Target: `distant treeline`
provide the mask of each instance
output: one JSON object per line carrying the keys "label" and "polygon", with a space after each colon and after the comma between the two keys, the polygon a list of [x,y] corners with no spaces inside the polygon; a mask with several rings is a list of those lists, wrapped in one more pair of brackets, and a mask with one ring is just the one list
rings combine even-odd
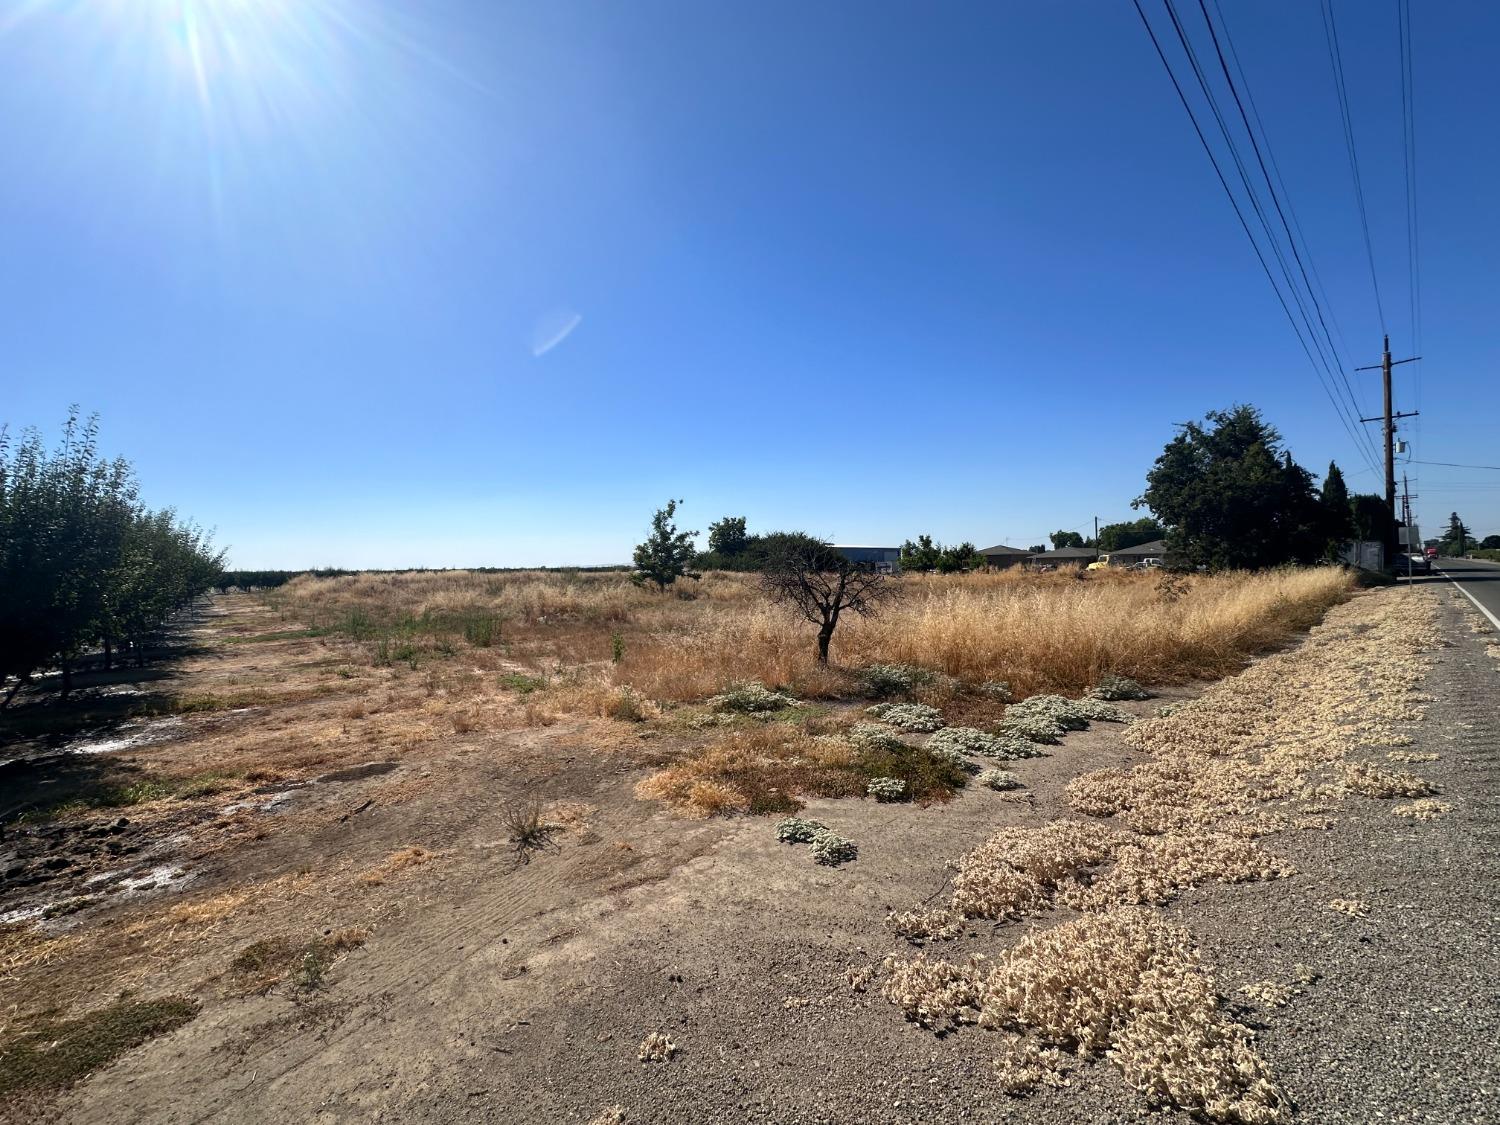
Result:
{"label": "distant treeline", "polygon": [[66,692],[73,662],[84,653],[101,649],[107,666],[117,653],[139,654],[172,615],[211,588],[221,569],[221,557],[199,527],[179,521],[172,509],[153,511],[141,504],[133,471],[125,460],[104,461],[97,452],[95,419],[80,421],[76,411],[70,415],[57,449],[48,450],[39,432],[27,430],[15,444],[0,429],[0,673],[1,707],[40,669],[60,668]]}
{"label": "distant treeline", "polygon": [[541,572],[564,574],[622,572],[629,571],[629,567],[621,564],[592,566],[528,567],[426,567],[349,569],[323,568],[296,570],[252,570],[242,569],[222,571],[212,585],[222,593],[234,588],[245,590],[277,588],[296,577],[307,575],[319,578],[332,578],[364,574],[442,573],[461,571],[472,573],[518,573]]}

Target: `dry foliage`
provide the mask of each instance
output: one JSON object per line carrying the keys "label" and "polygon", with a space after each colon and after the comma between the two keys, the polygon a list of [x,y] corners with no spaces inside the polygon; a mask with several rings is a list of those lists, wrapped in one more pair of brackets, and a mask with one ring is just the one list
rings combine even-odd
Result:
{"label": "dry foliage", "polygon": [[[650,700],[701,701],[745,680],[790,687],[805,698],[846,692],[848,676],[816,664],[812,631],[766,601],[751,576],[711,572],[692,587],[663,596],[637,587],[622,573],[525,572],[493,574],[458,571],[296,579],[268,597],[288,618],[361,637],[396,636],[417,661],[460,649],[477,664],[494,668],[502,659],[607,665],[618,634],[624,654],[611,673]],[[834,639],[835,661],[847,667],[905,663],[975,684],[1004,681],[1018,698],[1041,691],[1081,692],[1113,674],[1153,683],[1222,674],[1315,621],[1327,607],[1347,597],[1350,586],[1342,570],[1324,569],[1188,577],[1170,598],[1150,575],[1097,571],[1085,577],[1012,571],[949,576],[906,575],[894,583],[901,595],[877,618],[844,621]]]}
{"label": "dry foliage", "polygon": [[393,852],[378,864],[361,874],[356,881],[365,886],[380,886],[388,879],[402,872],[425,864],[435,858],[434,853],[417,846],[409,846]]}
{"label": "dry foliage", "polygon": [[1407,804],[1397,806],[1393,808],[1393,814],[1398,816],[1422,820],[1436,819],[1451,812],[1452,806],[1445,802],[1430,798],[1424,798]]}
{"label": "dry foliage", "polygon": [[1022,1090],[1059,1072],[1060,1056],[1041,1056],[1041,1044],[1080,1054],[1105,1054],[1122,1071],[1127,1082],[1155,1103],[1178,1105],[1216,1121],[1268,1125],[1288,1120],[1291,1108],[1251,1045],[1250,1031],[1228,1019],[1220,1009],[1214,984],[1187,932],[1146,911],[1124,909],[1086,916],[1027,936],[992,964],[979,957],[961,965],[919,957],[889,960],[881,992],[911,1019],[936,1030],[968,1023],[1033,1037],[1036,1049],[1019,1048],[1011,1039],[998,1065],[1007,1089]]}
{"label": "dry foliage", "polygon": [[1330,909],[1353,918],[1366,918],[1370,912],[1368,904],[1360,900],[1350,899],[1334,899],[1328,904]]}
{"label": "dry foliage", "polygon": [[652,1032],[645,1037],[638,1048],[638,1057],[642,1062],[661,1061],[670,1061],[676,1054],[678,1047],[674,1040],[663,1033],[657,1032]]}
{"label": "dry foliage", "polygon": [[1426,670],[1416,656],[1438,645],[1432,595],[1419,592],[1400,599],[1362,598],[1331,613],[1299,649],[1274,654],[1235,677],[1212,686],[1199,698],[1127,728],[1123,740],[1150,754],[1147,761],[1132,768],[1100,770],[1077,778],[1067,786],[1072,807],[1091,816],[1113,816],[1138,832],[1157,833],[1184,827],[1213,828],[1237,819],[1228,830],[1252,834],[1289,826],[1257,810],[1262,802],[1291,797],[1309,788],[1314,774],[1333,769],[1334,783],[1313,788],[1319,795],[1339,797],[1355,792],[1373,796],[1421,795],[1432,791],[1424,780],[1362,764],[1343,766],[1345,756],[1360,746],[1402,745],[1410,741],[1401,728],[1425,712],[1415,690]]}

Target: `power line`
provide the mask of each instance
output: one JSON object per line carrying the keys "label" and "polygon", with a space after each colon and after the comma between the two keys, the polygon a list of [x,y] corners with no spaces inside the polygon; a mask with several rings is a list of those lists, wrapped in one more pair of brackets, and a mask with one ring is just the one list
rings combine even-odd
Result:
{"label": "power line", "polygon": [[[1316,266],[1311,261],[1310,251],[1305,265],[1286,212],[1295,212],[1284,184],[1279,195],[1267,167],[1266,156],[1271,154],[1270,140],[1261,124],[1261,131],[1265,140],[1265,155],[1263,153],[1226,59],[1205,0],[1197,0],[1210,35],[1226,84],[1234,100],[1246,133],[1249,138],[1260,170],[1308,295],[1316,315],[1349,403],[1356,417],[1363,413],[1345,370],[1345,364],[1341,361],[1316,291],[1309,275],[1309,266],[1316,277]],[[1246,97],[1253,102],[1248,83],[1241,67],[1241,83],[1245,88]],[[1225,22],[1224,37],[1226,42],[1230,42],[1228,26]],[[1281,195],[1287,195],[1285,210],[1282,205]],[[1369,446],[1368,433],[1361,432]],[[1373,444],[1368,451],[1373,455]],[[1240,64],[1236,56],[1236,68]]]}
{"label": "power line", "polygon": [[[1233,191],[1192,107],[1139,0],[1132,0],[1135,9],[1169,78],[1245,234],[1313,370],[1356,449],[1364,456],[1368,456],[1345,410],[1322,373],[1310,347],[1270,269],[1259,242],[1255,237],[1238,199]],[[1223,131],[1228,135],[1199,68],[1169,0],[1164,0],[1171,18],[1207,97]],[[1236,159],[1242,178],[1248,188],[1248,179],[1231,142],[1231,154]],[[1260,217],[1269,237],[1269,228],[1262,213]],[[1251,202],[1258,207],[1251,191]]]}
{"label": "power line", "polygon": [[1414,460],[1409,463],[1434,466],[1455,467],[1487,470],[1500,471],[1500,466],[1492,465],[1466,464],[1419,460]]}
{"label": "power line", "polygon": [[1386,332],[1386,327],[1375,264],[1367,214],[1340,49],[1332,4],[1332,0],[1323,0],[1324,27],[1330,62],[1334,76],[1346,144],[1365,244],[1367,256],[1382,332]]}

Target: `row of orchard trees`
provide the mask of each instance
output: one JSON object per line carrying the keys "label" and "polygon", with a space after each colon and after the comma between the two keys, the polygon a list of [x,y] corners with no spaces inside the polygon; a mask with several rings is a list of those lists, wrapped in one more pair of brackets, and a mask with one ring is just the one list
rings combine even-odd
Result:
{"label": "row of orchard trees", "polygon": [[61,668],[66,692],[73,662],[82,654],[101,650],[107,667],[116,654],[140,655],[168,618],[208,590],[221,572],[222,554],[213,548],[206,533],[167,510],[151,511],[140,501],[134,473],[127,461],[103,459],[98,453],[96,419],[81,420],[74,410],[57,447],[49,450],[39,432],[28,430],[16,442],[0,429],[0,686],[0,707],[39,670]]}

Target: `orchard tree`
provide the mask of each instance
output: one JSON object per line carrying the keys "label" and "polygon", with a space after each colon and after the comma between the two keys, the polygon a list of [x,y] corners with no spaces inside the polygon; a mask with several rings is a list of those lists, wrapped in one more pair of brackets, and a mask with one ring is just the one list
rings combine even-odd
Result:
{"label": "orchard tree", "polygon": [[842,615],[847,612],[862,616],[875,616],[881,605],[897,593],[888,575],[865,563],[855,563],[824,541],[792,532],[784,535],[761,572],[761,587],[768,597],[818,627],[817,656],[818,664],[827,665],[831,639]]}
{"label": "orchard tree", "polygon": [[728,516],[709,525],[708,544],[709,552],[730,558],[743,554],[749,543],[747,532],[747,519],[743,516],[736,517]]}
{"label": "orchard tree", "polygon": [[1312,477],[1282,450],[1280,434],[1252,407],[1240,404],[1225,411],[1210,412],[1203,423],[1188,422],[1166,447],[1147,476],[1147,489],[1134,505],[1147,507],[1166,526],[1169,551],[1189,565],[1217,569],[1258,569],[1294,561],[1308,564],[1321,556],[1328,538],[1320,499],[1314,489]]}
{"label": "orchard tree", "polygon": [[679,500],[669,500],[666,506],[653,515],[651,532],[646,541],[636,547],[632,556],[636,572],[632,577],[638,584],[655,583],[662,593],[681,576],[696,579],[698,575],[686,570],[696,554],[692,541],[698,531],[679,531],[673,521]]}

